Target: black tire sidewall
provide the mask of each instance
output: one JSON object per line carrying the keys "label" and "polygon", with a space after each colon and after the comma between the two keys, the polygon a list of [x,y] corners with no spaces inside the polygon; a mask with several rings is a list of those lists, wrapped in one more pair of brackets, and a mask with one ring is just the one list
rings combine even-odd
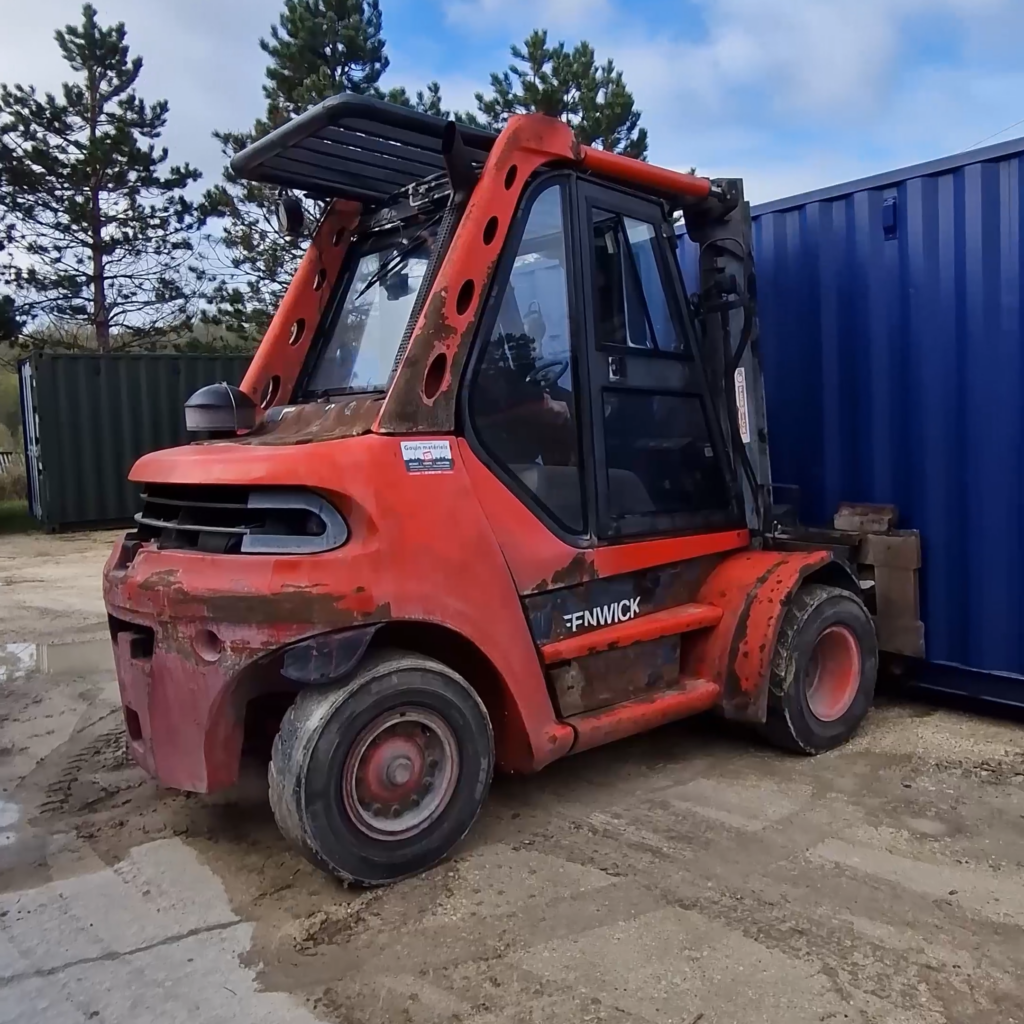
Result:
{"label": "black tire sidewall", "polygon": [[[866,716],[873,702],[878,660],[877,644],[873,623],[863,604],[849,593],[833,591],[825,594],[805,611],[791,642],[788,656],[792,667],[791,683],[782,692],[782,705],[793,737],[803,749],[815,752],[830,749],[841,744],[853,734]],[[844,625],[854,633],[861,652],[861,677],[857,692],[849,708],[838,718],[831,722],[821,721],[811,710],[807,697],[808,672],[813,650],[822,632],[832,625]],[[783,681],[776,678],[772,683],[781,685]]]}
{"label": "black tire sidewall", "polygon": [[[485,712],[466,685],[440,671],[418,666],[385,671],[357,687],[341,701],[320,728],[304,759],[301,792],[304,830],[316,853],[338,874],[368,884],[388,882],[421,871],[440,860],[468,832],[483,803],[493,771],[493,740]],[[342,773],[349,750],[364,729],[380,715],[400,706],[422,707],[439,715],[451,728],[458,746],[459,769],[453,793],[439,816],[418,834],[405,839],[379,840],[363,832],[349,816],[342,798]]]}

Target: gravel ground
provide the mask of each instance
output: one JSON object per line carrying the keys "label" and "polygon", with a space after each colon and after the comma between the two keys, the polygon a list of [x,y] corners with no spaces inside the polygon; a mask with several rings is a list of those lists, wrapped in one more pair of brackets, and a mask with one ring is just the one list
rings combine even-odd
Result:
{"label": "gravel ground", "polygon": [[785,756],[710,718],[690,721],[558,763],[532,779],[497,779],[482,818],[453,859],[416,879],[369,893],[342,889],[292,853],[278,836],[269,812],[262,766],[251,764],[237,790],[211,799],[161,791],[126,760],[98,582],[112,535],[0,538],[0,959],[0,1021],[162,1021],[385,1022],[615,1022],[701,1024],[844,1022],[907,1024],[1024,1022],[1024,767],[1020,725],[884,698],[850,746],[813,760]]}

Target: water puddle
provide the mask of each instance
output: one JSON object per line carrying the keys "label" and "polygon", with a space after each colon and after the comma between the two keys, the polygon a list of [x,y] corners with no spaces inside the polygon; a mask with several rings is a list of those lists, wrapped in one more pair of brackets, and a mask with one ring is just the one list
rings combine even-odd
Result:
{"label": "water puddle", "polygon": [[113,671],[113,658],[110,640],[106,638],[91,640],[49,644],[19,643],[0,644],[0,683],[10,683],[41,675],[75,675],[108,669]]}
{"label": "water puddle", "polygon": [[5,829],[15,824],[19,819],[21,815],[21,810],[18,804],[0,797],[0,829]]}

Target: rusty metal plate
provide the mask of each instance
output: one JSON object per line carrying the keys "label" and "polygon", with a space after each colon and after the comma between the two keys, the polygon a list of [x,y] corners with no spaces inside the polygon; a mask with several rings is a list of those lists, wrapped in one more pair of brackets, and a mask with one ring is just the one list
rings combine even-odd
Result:
{"label": "rusty metal plate", "polygon": [[564,717],[610,706],[678,686],[680,677],[680,639],[678,635],[639,643],[579,658],[556,668],[550,674],[560,715]]}

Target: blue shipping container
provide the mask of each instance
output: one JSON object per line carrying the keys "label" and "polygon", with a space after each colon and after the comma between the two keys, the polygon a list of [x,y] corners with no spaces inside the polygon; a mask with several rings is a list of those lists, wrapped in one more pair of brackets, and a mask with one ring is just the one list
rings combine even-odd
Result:
{"label": "blue shipping container", "polygon": [[[752,211],[773,479],[800,486],[802,518],[810,524],[827,524],[841,500],[895,503],[900,509],[900,525],[922,532],[922,603],[928,661],[1024,677],[1024,543],[1021,526],[1024,509],[1024,315],[1021,304],[1024,231],[1024,145],[1023,139],[759,206]],[[694,246],[683,245],[680,254],[689,287],[697,284]],[[1024,704],[1024,682],[1001,680],[1000,697]],[[992,687],[966,682],[953,688],[994,695]]]}

